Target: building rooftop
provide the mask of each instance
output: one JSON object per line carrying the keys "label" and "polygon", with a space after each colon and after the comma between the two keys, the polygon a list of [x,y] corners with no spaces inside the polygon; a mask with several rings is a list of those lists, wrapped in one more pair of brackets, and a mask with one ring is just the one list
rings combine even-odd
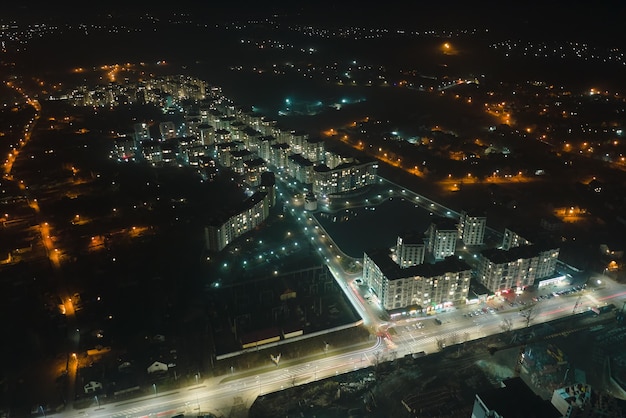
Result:
{"label": "building rooftop", "polygon": [[532,258],[538,256],[541,252],[545,251],[558,249],[558,246],[545,244],[532,244],[534,245],[529,245],[514,247],[507,251],[502,249],[494,248],[488,249],[481,251],[481,255],[494,263],[499,264],[506,263],[522,259]]}
{"label": "building rooftop", "polygon": [[387,249],[374,249],[365,251],[368,257],[373,260],[387,278],[389,280],[408,278],[416,276],[423,277],[434,277],[442,275],[446,273],[453,273],[471,270],[471,266],[465,262],[453,256],[449,257],[439,262],[431,264],[430,263],[417,265],[405,268],[401,268],[398,264],[394,262],[390,256],[390,251]]}
{"label": "building rooftop", "polygon": [[299,154],[292,154],[287,158],[302,166],[312,166],[313,162]]}
{"label": "building rooftop", "polygon": [[589,385],[582,383],[578,383],[570,386],[557,389],[554,391],[553,404],[555,396],[556,396],[562,399],[568,405],[575,406],[581,408],[590,401],[591,397],[591,388]]}
{"label": "building rooftop", "polygon": [[423,233],[420,233],[414,230],[408,230],[398,235],[400,239],[401,238],[402,238],[403,244],[408,245],[420,244],[424,244],[424,237]]}
{"label": "building rooftop", "polygon": [[230,151],[231,155],[234,157],[245,157],[252,154],[252,152],[246,149],[242,149],[240,150],[234,150]]}
{"label": "building rooftop", "polygon": [[215,226],[221,225],[234,215],[241,213],[246,210],[251,208],[255,205],[260,201],[264,199],[268,192],[256,192],[240,203],[239,206],[222,211],[221,213],[213,217],[208,223],[208,225]]}
{"label": "building rooftop", "polygon": [[265,160],[264,160],[261,158],[255,158],[244,162],[244,165],[247,167],[251,168],[255,167],[262,166],[265,164]]}
{"label": "building rooftop", "polygon": [[275,143],[277,144],[273,144],[270,146],[274,149],[279,149],[286,150],[290,148],[290,145],[287,143]]}
{"label": "building rooftop", "polygon": [[457,221],[451,218],[441,217],[436,217],[430,222],[436,226],[437,230],[442,231],[450,230],[451,231],[457,231]]}
{"label": "building rooftop", "polygon": [[509,418],[562,418],[561,413],[548,401],[542,399],[531,390],[519,376],[502,381],[502,387],[479,393],[476,395],[484,404],[488,408],[492,411],[497,412],[498,416]]}

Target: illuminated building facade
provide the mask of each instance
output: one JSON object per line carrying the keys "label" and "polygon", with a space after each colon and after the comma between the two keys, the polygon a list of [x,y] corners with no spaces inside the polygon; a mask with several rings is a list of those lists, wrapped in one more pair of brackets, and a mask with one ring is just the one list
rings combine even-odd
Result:
{"label": "illuminated building facade", "polygon": [[495,293],[511,290],[517,291],[533,285],[536,281],[550,276],[555,273],[559,253],[559,249],[554,246],[546,245],[527,245],[514,247],[507,251],[498,248],[484,250],[479,254],[478,279],[486,288]]}
{"label": "illuminated building facade", "polygon": [[136,156],[137,150],[136,143],[133,137],[128,136],[116,138],[114,142],[114,146],[112,152],[112,157],[117,159],[117,161],[136,161]]}
{"label": "illuminated building facade", "polygon": [[174,123],[170,121],[164,121],[166,122],[161,122],[159,125],[159,130],[161,138],[161,141],[165,141],[169,139],[172,139],[177,137],[177,133],[176,128]]}
{"label": "illuminated building facade", "polygon": [[319,197],[323,198],[331,195],[338,194],[367,186],[375,183],[376,179],[377,161],[369,161],[371,162],[343,164],[332,169],[325,165],[321,165],[315,166],[314,171],[313,192]]}
{"label": "illuminated building facade", "polygon": [[441,260],[446,258],[455,254],[458,233],[456,225],[452,219],[446,218],[439,218],[432,221],[426,233],[427,249],[436,260]]}
{"label": "illuminated building facade", "polygon": [[458,225],[458,236],[462,241],[466,245],[474,246],[483,244],[487,221],[485,216],[481,216],[469,215],[466,211],[462,211]]}
{"label": "illuminated building facade", "polygon": [[471,268],[467,263],[454,257],[450,257],[442,261],[432,264],[423,264],[402,268],[391,258],[388,250],[371,250],[365,252],[363,264],[363,280],[375,293],[384,309],[391,310],[416,306],[420,306],[426,310],[465,302],[469,291]]}
{"label": "illuminated building facade", "polygon": [[301,183],[308,184],[313,182],[314,167],[313,162],[305,158],[300,154],[291,154],[287,160],[286,173]]}
{"label": "illuminated building facade", "polygon": [[256,192],[242,203],[241,208],[233,214],[214,221],[205,228],[205,240],[206,246],[209,251],[220,251],[238,237],[260,225],[269,215],[269,210],[270,206],[267,192]]}
{"label": "illuminated building facade", "polygon": [[398,236],[393,259],[400,267],[405,268],[424,263],[425,253],[425,246],[422,234],[418,234],[415,232],[411,231]]}
{"label": "illuminated building facade", "polygon": [[508,250],[514,247],[518,247],[524,245],[528,245],[532,244],[530,241],[523,237],[519,234],[508,228],[505,228],[503,236],[503,241],[501,247],[504,250]]}

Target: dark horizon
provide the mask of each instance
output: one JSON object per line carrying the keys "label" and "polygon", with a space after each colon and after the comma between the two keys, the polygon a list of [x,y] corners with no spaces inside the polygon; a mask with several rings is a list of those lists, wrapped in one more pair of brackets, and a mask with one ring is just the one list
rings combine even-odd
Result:
{"label": "dark horizon", "polygon": [[354,1],[344,1],[340,3],[323,0],[307,3],[280,1],[246,1],[234,3],[199,3],[188,0],[166,3],[158,3],[143,1],[120,4],[110,3],[96,4],[68,0],[58,2],[47,2],[11,3],[4,6],[1,20],[18,19],[22,20],[65,19],[69,21],[107,16],[127,17],[131,16],[152,15],[162,18],[179,15],[190,15],[194,20],[212,22],[218,20],[240,21],[252,19],[262,19],[280,16],[303,22],[318,22],[328,25],[337,25],[402,26],[413,29],[438,27],[447,29],[462,27],[483,26],[512,34],[520,31],[540,36],[575,36],[579,38],[605,39],[608,43],[623,44],[621,25],[626,19],[626,4],[608,0],[592,3],[575,3],[563,1],[543,2],[536,1],[504,4],[490,1],[471,5],[456,1],[440,3],[412,4],[397,1],[387,2],[380,6]]}

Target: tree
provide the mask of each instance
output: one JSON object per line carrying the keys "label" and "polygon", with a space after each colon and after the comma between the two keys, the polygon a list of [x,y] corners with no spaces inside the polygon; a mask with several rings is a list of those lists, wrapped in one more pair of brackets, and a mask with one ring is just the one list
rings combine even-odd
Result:
{"label": "tree", "polygon": [[504,318],[501,324],[500,325],[501,330],[506,333],[510,331],[511,331],[513,324],[513,320],[512,322],[511,318]]}
{"label": "tree", "polygon": [[524,320],[525,322],[525,327],[529,327],[531,322],[537,317],[538,313],[537,304],[530,304],[520,310],[520,314]]}
{"label": "tree", "polygon": [[380,351],[376,351],[373,356],[373,358],[372,363],[376,370],[377,369],[378,369],[382,361],[382,352]]}
{"label": "tree", "polygon": [[443,337],[437,337],[436,340],[436,342],[438,350],[442,350],[446,345],[446,339]]}

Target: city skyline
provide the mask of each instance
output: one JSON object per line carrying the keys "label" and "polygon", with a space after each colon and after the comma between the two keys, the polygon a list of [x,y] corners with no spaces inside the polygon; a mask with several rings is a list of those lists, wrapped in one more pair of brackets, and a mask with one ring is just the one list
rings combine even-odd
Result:
{"label": "city skyline", "polygon": [[[621,19],[624,8],[607,3],[591,6],[516,4],[505,8],[485,3],[471,8],[453,3],[425,7],[422,14],[400,2],[371,7],[356,3],[299,5],[273,2],[219,6],[179,3],[154,7],[145,3],[88,7],[71,2],[40,6],[35,2],[26,7],[13,4],[6,11],[24,21],[1,26],[3,106],[0,110],[0,154],[4,156],[0,184],[0,285],[7,299],[2,309],[2,332],[9,337],[0,354],[14,360],[3,368],[1,408],[13,415],[78,416],[214,414],[243,417],[259,408],[279,411],[268,395],[290,388],[308,390],[360,388],[371,393],[339,407],[373,417],[401,410],[417,416],[423,387],[386,380],[393,365],[404,364],[411,378],[425,379],[412,364],[425,357],[445,367],[475,370],[501,351],[502,369],[476,372],[492,383],[519,376],[548,404],[551,395],[583,383],[616,399],[623,399],[621,353],[608,349],[607,340],[622,337],[624,286],[623,236],[626,180],[624,53],[611,22]],[[471,400],[491,384],[464,379],[457,412],[471,410]],[[588,336],[594,356],[584,356],[568,337],[573,330]],[[308,405],[289,405],[290,413],[306,412]],[[605,374],[605,362],[615,362],[612,374]],[[427,372],[442,383],[447,376]]]}

